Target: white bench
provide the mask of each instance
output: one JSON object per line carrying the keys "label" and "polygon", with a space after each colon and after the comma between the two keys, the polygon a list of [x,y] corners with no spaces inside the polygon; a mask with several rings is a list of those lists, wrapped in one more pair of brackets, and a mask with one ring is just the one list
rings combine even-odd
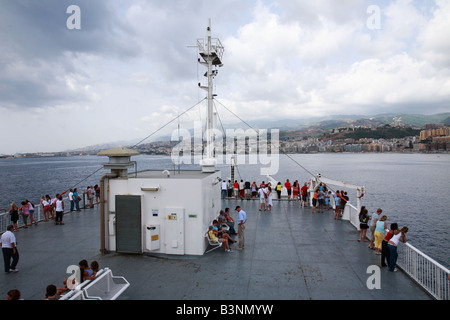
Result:
{"label": "white bench", "polygon": [[210,239],[208,231],[205,234],[205,236],[208,241],[209,245],[213,247],[212,249],[205,251],[205,253],[207,253],[219,248],[222,246],[223,242],[221,241],[214,242],[214,241]]}
{"label": "white bench", "polygon": [[114,276],[109,268],[104,268],[97,273],[94,279],[85,281],[77,286],[73,289],[62,296],[59,300],[115,300],[129,287],[129,283],[123,276]]}

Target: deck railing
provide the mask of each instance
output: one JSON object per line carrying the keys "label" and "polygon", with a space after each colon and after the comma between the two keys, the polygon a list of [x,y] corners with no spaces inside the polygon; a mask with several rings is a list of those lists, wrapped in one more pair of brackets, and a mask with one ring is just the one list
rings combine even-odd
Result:
{"label": "deck railing", "polygon": [[[446,268],[410,244],[408,243],[400,243],[398,246],[398,253],[397,266],[401,269],[419,285],[423,287],[431,296],[438,300],[450,300],[450,270]],[[354,225],[357,230],[360,230],[359,225],[359,209],[348,203],[345,208],[343,216],[343,220],[349,220]],[[370,229],[368,229],[366,235],[370,240],[371,234]]]}
{"label": "deck railing", "polygon": [[[9,214],[9,209],[0,209],[0,234],[6,231],[8,225],[12,224],[11,219],[10,212]],[[44,220],[43,207],[41,204],[35,204],[33,218],[38,222]],[[89,202],[86,193],[79,194],[82,198],[79,203],[80,209],[84,209],[88,207]],[[70,212],[70,202],[67,196],[66,198],[63,198],[64,204],[64,213]],[[18,227],[20,228],[24,227],[23,219],[21,213],[19,213]],[[28,225],[30,222],[30,218],[28,218]],[[20,205],[17,206],[20,207]]]}
{"label": "deck railing", "polygon": [[399,255],[397,265],[436,299],[439,300],[449,300],[450,292],[450,279],[449,277],[450,271],[446,268],[410,244],[406,243],[399,246],[398,251]]}

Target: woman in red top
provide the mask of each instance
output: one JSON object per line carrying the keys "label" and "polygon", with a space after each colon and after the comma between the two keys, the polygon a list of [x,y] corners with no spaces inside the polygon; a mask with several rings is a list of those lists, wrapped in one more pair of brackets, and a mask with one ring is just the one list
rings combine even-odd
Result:
{"label": "woman in red top", "polygon": [[234,185],[234,192],[235,198],[237,201],[237,197],[239,193],[239,182],[238,184],[237,180],[235,180]]}

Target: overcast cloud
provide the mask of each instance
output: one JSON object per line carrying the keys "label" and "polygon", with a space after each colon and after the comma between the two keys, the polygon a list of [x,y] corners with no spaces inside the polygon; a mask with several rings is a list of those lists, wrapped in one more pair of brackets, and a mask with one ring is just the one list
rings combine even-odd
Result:
{"label": "overcast cloud", "polygon": [[[59,151],[101,143],[143,138],[204,98],[206,92],[196,86],[199,81],[205,84],[204,69],[197,61],[196,40],[205,36],[207,20],[211,17],[213,37],[219,38],[225,47],[224,62],[215,83],[220,104],[216,104],[222,121],[238,121],[220,107],[221,103],[250,123],[263,119],[291,119],[325,115],[352,114],[369,115],[388,112],[429,113],[450,112],[450,0],[400,0],[394,1],[334,0],[299,1],[289,0],[216,0],[69,0],[0,0],[0,112],[2,120],[0,154],[10,154],[18,152]],[[194,120],[204,120],[206,106],[202,103],[179,120],[183,127],[192,128]],[[72,15],[65,12],[70,5],[78,5],[81,11],[81,30],[69,30],[65,22]],[[367,8],[380,9],[379,24],[375,29],[367,27],[376,13]],[[175,123],[163,133],[169,134],[177,128]]]}

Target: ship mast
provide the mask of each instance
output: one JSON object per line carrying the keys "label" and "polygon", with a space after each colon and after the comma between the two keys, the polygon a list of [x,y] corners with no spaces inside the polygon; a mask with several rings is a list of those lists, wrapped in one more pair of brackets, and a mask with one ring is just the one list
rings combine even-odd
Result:
{"label": "ship mast", "polygon": [[202,86],[199,82],[198,86],[207,91],[207,97],[208,107],[207,111],[206,134],[207,139],[205,157],[199,162],[202,168],[202,172],[214,172],[215,168],[216,160],[214,152],[214,121],[213,102],[213,98],[215,95],[213,92],[213,78],[218,74],[217,66],[222,67],[222,57],[224,49],[219,39],[213,38],[211,36],[211,19],[208,22],[206,43],[203,39],[197,39],[197,44],[200,56],[202,57],[204,61],[198,60],[198,62],[207,68],[206,76],[208,80],[208,86]]}

